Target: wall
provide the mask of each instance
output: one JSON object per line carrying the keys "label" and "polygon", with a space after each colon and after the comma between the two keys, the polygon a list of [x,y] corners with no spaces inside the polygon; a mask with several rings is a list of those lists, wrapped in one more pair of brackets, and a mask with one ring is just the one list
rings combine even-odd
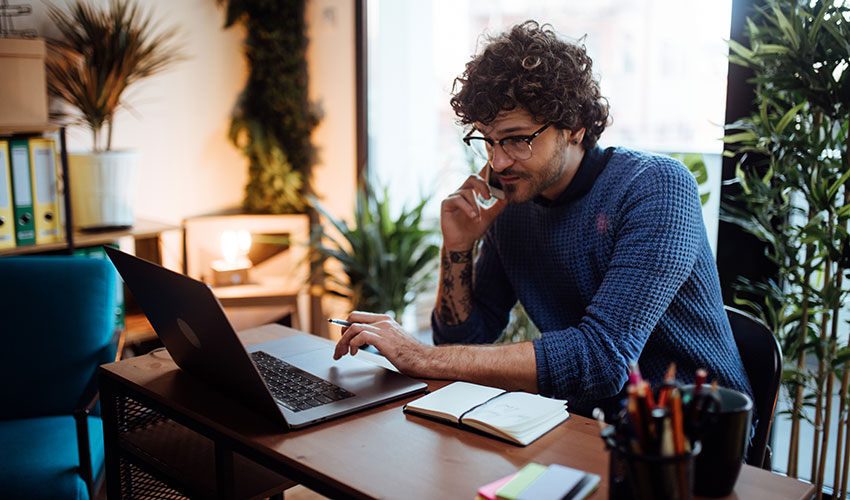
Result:
{"label": "wall", "polygon": [[[137,148],[141,154],[136,209],[136,216],[179,225],[184,218],[240,206],[247,177],[247,161],[227,138],[231,110],[244,84],[248,70],[242,50],[243,29],[239,26],[223,30],[224,12],[216,0],[141,0],[139,4],[164,26],[178,26],[186,58],[166,72],[141,82],[126,95],[132,110],[121,111],[116,118],[113,145],[117,148]],[[313,137],[319,153],[314,182],[320,196],[332,212],[342,215],[352,212],[354,195],[355,157],[355,134],[354,17],[353,2],[346,0],[309,0],[306,17],[310,42],[307,56],[310,75],[309,97],[320,105],[325,114]],[[36,28],[41,35],[56,35],[43,2],[34,1],[32,16],[16,19],[16,28]],[[88,130],[73,127],[69,132],[69,149],[83,151],[91,148]],[[167,238],[164,258],[172,265],[179,265],[179,238]],[[58,6],[69,5],[73,0],[54,0]],[[88,0],[93,4],[107,5],[108,0]]]}
{"label": "wall", "polygon": [[[113,148],[137,148],[141,154],[138,188],[135,202],[137,216],[178,224],[184,217],[239,205],[246,176],[246,162],[226,137],[231,108],[246,78],[247,70],[241,48],[242,32],[240,28],[223,29],[224,11],[212,0],[145,0],[139,3],[163,26],[177,26],[186,59],[165,72],[139,83],[128,90],[126,100],[132,109],[120,111],[115,121]],[[56,35],[43,2],[32,2],[34,14],[29,20],[35,21],[40,34]],[[83,151],[91,147],[88,130],[73,127],[69,132],[69,150]],[[71,0],[58,0],[57,5],[70,4]],[[90,2],[106,4],[105,0]]]}
{"label": "wall", "polygon": [[331,212],[347,218],[353,213],[356,181],[356,103],[354,2],[349,0],[309,0],[306,14],[307,32],[310,42],[307,52],[310,100],[319,105],[323,115],[313,135],[313,141],[318,150],[318,163],[314,171],[314,185],[323,203]]}
{"label": "wall", "polygon": [[[314,143],[318,149],[318,164],[314,171],[314,186],[324,206],[338,216],[351,220],[355,199],[356,175],[356,106],[354,2],[350,0],[309,0],[307,7],[306,18],[310,43],[307,52],[310,100],[318,103],[323,112],[323,116],[313,135]],[[346,317],[351,309],[347,302],[325,296],[322,300],[322,315],[328,317]],[[314,323],[313,333],[326,337],[337,338],[340,332],[338,328],[328,329],[328,323],[319,318]]]}

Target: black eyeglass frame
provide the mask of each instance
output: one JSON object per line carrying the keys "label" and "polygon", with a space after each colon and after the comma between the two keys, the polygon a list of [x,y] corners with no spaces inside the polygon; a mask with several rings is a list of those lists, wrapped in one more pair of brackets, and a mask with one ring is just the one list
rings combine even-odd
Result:
{"label": "black eyeglass frame", "polygon": [[[530,158],[533,154],[532,141],[553,124],[549,122],[530,135],[517,135],[505,137],[497,141],[491,138],[480,136],[471,136],[477,130],[471,129],[462,140],[466,145],[472,147],[471,140],[481,140],[488,144],[492,149],[497,142],[506,154],[514,160],[524,160]],[[518,143],[519,141],[525,142],[528,147],[529,156],[525,158],[516,158],[504,149],[505,143],[510,142]]]}

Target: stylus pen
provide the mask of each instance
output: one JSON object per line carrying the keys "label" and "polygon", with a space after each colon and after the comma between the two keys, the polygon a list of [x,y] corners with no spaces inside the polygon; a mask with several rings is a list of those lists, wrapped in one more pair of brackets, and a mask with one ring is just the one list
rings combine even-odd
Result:
{"label": "stylus pen", "polygon": [[330,323],[344,327],[350,327],[353,323],[351,322],[339,319],[330,318],[328,319],[329,323]]}

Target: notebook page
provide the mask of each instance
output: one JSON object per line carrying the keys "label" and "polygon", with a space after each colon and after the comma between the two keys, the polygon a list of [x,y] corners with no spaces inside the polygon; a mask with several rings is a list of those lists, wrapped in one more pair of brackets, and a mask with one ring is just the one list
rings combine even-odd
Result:
{"label": "notebook page", "polygon": [[493,427],[510,432],[533,427],[550,419],[555,414],[566,413],[565,401],[548,398],[523,392],[510,392],[468,413],[464,418],[481,421]]}
{"label": "notebook page", "polygon": [[470,409],[485,402],[494,397],[504,392],[505,390],[464,382],[455,382],[407,404],[406,409],[438,416],[440,415],[453,417],[455,422],[466,412]]}
{"label": "notebook page", "polygon": [[463,416],[463,423],[471,427],[491,433],[522,445],[526,445],[532,442],[556,426],[569,418],[564,400],[557,400],[522,392],[506,393],[479,407]]}

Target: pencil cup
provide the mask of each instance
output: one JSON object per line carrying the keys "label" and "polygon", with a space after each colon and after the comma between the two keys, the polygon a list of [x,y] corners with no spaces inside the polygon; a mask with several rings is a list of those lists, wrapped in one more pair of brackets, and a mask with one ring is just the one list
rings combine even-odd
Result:
{"label": "pencil cup", "polygon": [[663,456],[638,454],[624,448],[610,439],[605,440],[610,452],[609,463],[609,500],[655,500],[659,499],[678,500],[689,500],[693,497],[694,459],[700,452],[700,442],[695,442],[691,452],[676,456]]}
{"label": "pencil cup", "polygon": [[[747,395],[731,389],[719,387],[717,391],[719,403],[715,409],[699,416],[700,427],[696,431],[697,437],[703,444],[702,451],[695,463],[694,494],[707,497],[723,497],[731,494],[742,466],[751,435],[751,423],[753,403]],[[683,394],[693,394],[693,386],[684,386]],[[705,384],[703,391],[710,391],[709,386]]]}

